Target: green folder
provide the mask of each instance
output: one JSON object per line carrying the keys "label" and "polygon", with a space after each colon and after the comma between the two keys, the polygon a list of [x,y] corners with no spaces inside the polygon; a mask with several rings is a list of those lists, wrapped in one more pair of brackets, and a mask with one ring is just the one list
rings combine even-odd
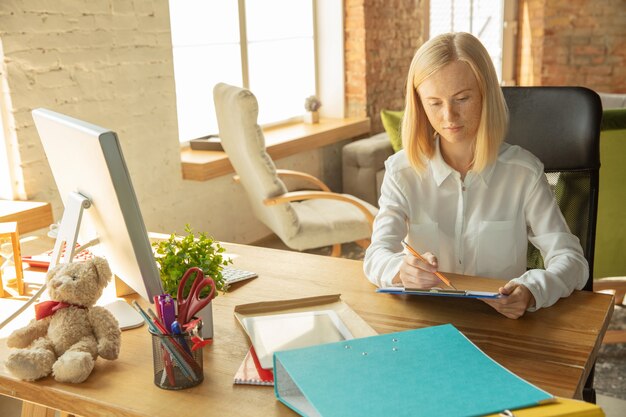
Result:
{"label": "green folder", "polygon": [[275,394],[279,400],[302,416],[344,417],[419,416],[476,416],[527,407],[554,400],[553,396],[515,375],[486,355],[451,324],[437,326],[278,352],[274,353]]}

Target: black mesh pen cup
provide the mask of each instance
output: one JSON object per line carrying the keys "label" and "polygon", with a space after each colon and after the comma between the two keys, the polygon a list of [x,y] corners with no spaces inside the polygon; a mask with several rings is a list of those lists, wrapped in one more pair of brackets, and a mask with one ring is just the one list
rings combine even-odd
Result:
{"label": "black mesh pen cup", "polygon": [[[150,330],[152,341],[152,345],[154,376],[154,384],[163,389],[174,390],[179,390],[192,387],[201,383],[204,379],[203,372],[203,367],[202,346],[195,350],[192,349],[194,344],[191,339],[191,335],[187,333],[179,335],[164,335],[156,333]],[[198,336],[201,336],[201,328],[198,328]]]}

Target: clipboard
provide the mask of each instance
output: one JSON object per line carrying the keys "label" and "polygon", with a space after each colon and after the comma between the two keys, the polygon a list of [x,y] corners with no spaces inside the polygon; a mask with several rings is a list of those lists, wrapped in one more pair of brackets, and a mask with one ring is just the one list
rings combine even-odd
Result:
{"label": "clipboard", "polygon": [[502,297],[501,293],[484,291],[464,290],[442,289],[438,288],[424,289],[397,287],[388,287],[386,288],[379,288],[375,291],[379,293],[415,295],[430,296],[438,296],[462,298],[474,298],[493,299],[497,299]]}

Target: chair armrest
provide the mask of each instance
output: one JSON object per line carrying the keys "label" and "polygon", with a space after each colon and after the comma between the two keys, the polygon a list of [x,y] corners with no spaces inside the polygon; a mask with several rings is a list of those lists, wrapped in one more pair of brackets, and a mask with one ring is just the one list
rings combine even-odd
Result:
{"label": "chair armrest", "polygon": [[603,111],[603,116],[601,126],[601,131],[614,130],[621,130],[626,129],[626,108],[620,108],[616,109],[608,109]]}
{"label": "chair armrest", "polygon": [[[323,191],[331,191],[329,187],[323,182],[314,176],[309,174],[297,171],[284,169],[276,169],[276,172],[279,176],[283,177],[296,179],[303,180],[312,184]],[[233,178],[234,182],[239,183],[240,179],[239,175],[234,175]]]}
{"label": "chair armrest", "polygon": [[360,202],[359,199],[353,196],[349,195],[323,191],[295,191],[293,192],[289,192],[278,196],[265,199],[263,203],[268,206],[276,205],[294,201],[298,201],[314,199],[332,199],[347,202],[354,205],[356,207],[364,214],[369,224],[371,230],[374,220],[374,216],[367,207]]}
{"label": "chair armrest", "polygon": [[312,184],[324,191],[331,192],[330,188],[322,181],[316,177],[312,175],[298,171],[283,169],[277,169],[276,172],[280,177],[291,178],[307,181]]}

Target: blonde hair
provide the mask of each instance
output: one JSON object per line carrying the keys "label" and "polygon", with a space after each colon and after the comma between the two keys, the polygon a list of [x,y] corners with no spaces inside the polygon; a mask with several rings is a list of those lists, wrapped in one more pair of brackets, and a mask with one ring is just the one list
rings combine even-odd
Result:
{"label": "blonde hair", "polygon": [[418,94],[417,89],[425,79],[448,64],[457,61],[467,62],[477,81],[482,100],[482,110],[474,148],[474,155],[472,169],[479,172],[496,160],[499,148],[506,133],[508,122],[508,113],[503,94],[498,82],[495,69],[487,51],[478,39],[469,33],[460,32],[439,35],[424,43],[417,51],[412,60],[407,78],[405,110],[401,128],[403,147],[412,166],[418,171],[425,170],[425,159],[431,159],[435,153],[434,130],[428,119]]}

